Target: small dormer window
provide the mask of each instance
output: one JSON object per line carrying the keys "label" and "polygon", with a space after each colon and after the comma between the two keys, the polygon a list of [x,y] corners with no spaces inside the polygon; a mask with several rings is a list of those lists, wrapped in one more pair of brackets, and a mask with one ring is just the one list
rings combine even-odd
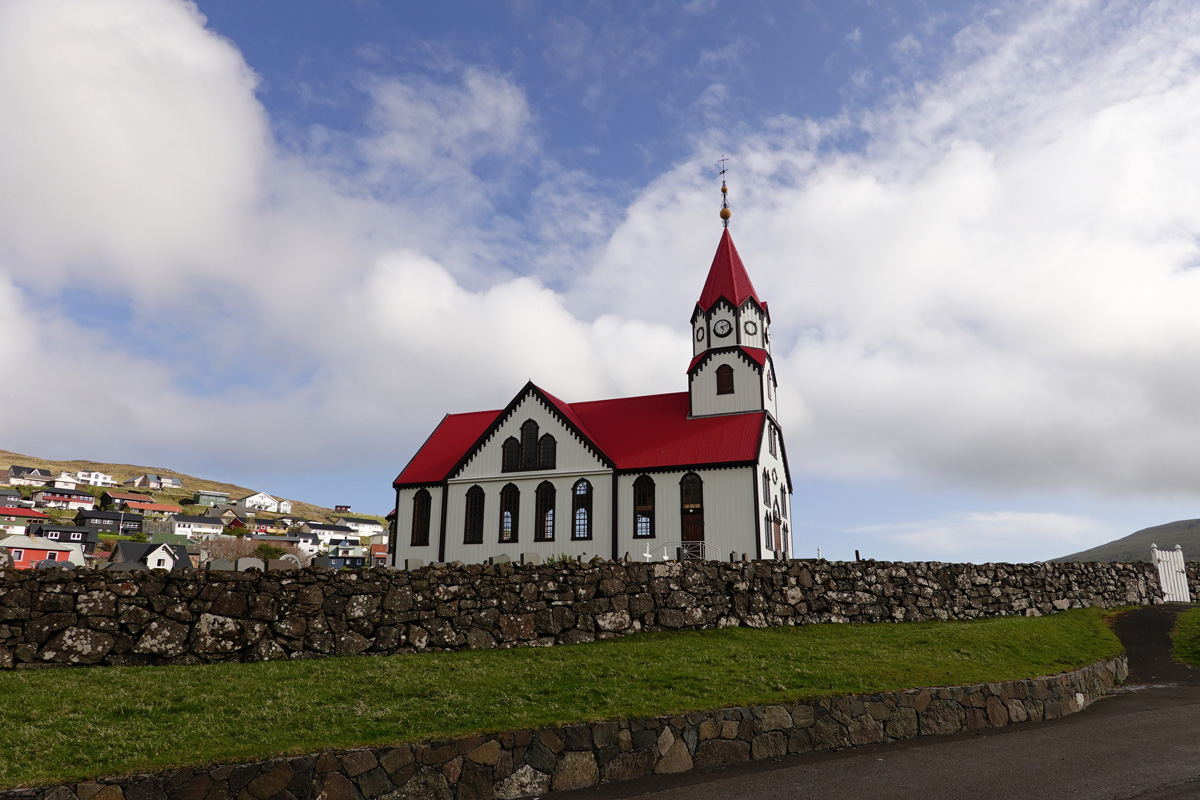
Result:
{"label": "small dormer window", "polygon": [[734,394],[734,378],[733,369],[730,365],[724,364],[717,368],[716,373],[717,395]]}

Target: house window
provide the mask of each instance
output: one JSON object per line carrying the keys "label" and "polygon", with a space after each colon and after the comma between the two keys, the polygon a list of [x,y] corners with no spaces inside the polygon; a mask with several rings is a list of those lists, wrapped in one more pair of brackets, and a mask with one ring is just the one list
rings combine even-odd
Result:
{"label": "house window", "polygon": [[515,484],[509,483],[501,490],[500,499],[500,519],[499,542],[503,543],[516,542],[518,538],[518,519],[520,492]]}
{"label": "house window", "polygon": [[521,468],[527,470],[537,469],[538,424],[530,418],[521,426]]}
{"label": "house window", "polygon": [[782,516],[786,519],[788,515],[788,498],[786,492],[781,492],[780,499],[780,505],[782,512]]}
{"label": "house window", "polygon": [[540,541],[554,541],[555,486],[548,481],[544,481],[536,488],[536,502],[537,512],[535,540]]}
{"label": "house window", "polygon": [[573,521],[572,538],[579,540],[592,539],[591,524],[592,496],[592,485],[585,479],[581,479],[574,484],[572,491],[572,513]]}
{"label": "house window", "polygon": [[411,546],[427,546],[429,541],[431,514],[431,496],[427,489],[421,489],[414,495]]}
{"label": "house window", "polygon": [[538,448],[538,469],[554,469],[556,466],[556,440],[549,433],[540,437]]}
{"label": "house window", "polygon": [[155,565],[157,567],[166,567],[166,558],[157,558]]}
{"label": "house window", "polygon": [[655,485],[653,479],[647,475],[643,475],[634,481],[634,538],[654,538],[654,525]]}
{"label": "house window", "polygon": [[485,494],[483,490],[479,485],[474,485],[466,492],[466,502],[464,532],[464,544],[481,544],[483,540],[483,527]]}
{"label": "house window", "polygon": [[45,560],[53,561],[57,561],[57,554],[56,550],[47,552]]}
{"label": "house window", "polygon": [[510,437],[502,444],[502,471],[507,472],[516,471],[521,468],[520,449],[520,442],[514,437]]}
{"label": "house window", "polygon": [[21,562],[24,558],[24,554],[23,550],[19,549],[14,549],[11,551],[14,562]]}
{"label": "house window", "polygon": [[734,376],[732,367],[729,365],[722,365],[717,367],[716,372],[717,395],[734,394]]}
{"label": "house window", "polygon": [[80,541],[82,537],[80,533],[72,532],[70,537],[72,541]]}

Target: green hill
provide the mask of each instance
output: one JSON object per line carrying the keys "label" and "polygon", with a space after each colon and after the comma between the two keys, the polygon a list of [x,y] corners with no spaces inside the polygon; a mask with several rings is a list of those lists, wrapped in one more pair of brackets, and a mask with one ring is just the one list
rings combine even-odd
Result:
{"label": "green hill", "polygon": [[1108,561],[1125,562],[1149,561],[1151,557],[1151,545],[1156,544],[1161,549],[1172,549],[1179,544],[1187,561],[1200,561],[1200,518],[1173,522],[1143,529],[1122,538],[1076,553],[1052,559],[1052,562]]}
{"label": "green hill", "polygon": [[[118,484],[142,474],[155,474],[179,478],[183,484],[183,490],[153,492],[154,501],[184,506],[191,503],[194,492],[199,489],[226,492],[235,500],[261,490],[213,480],[199,478],[162,467],[153,467],[82,460],[55,461],[16,453],[0,449],[0,468],[17,465],[51,470],[55,475],[59,472],[96,471],[111,475]],[[299,501],[293,498],[286,498],[292,501],[292,515],[301,518],[331,522],[342,515],[332,509]],[[352,516],[378,519],[383,522],[383,518],[376,515],[353,512]],[[275,497],[283,499],[278,495],[266,490]]]}

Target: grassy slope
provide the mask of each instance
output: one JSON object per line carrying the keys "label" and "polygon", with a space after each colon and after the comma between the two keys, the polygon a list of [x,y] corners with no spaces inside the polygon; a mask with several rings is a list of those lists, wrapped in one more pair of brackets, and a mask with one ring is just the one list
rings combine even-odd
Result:
{"label": "grassy slope", "polygon": [[1173,648],[1173,656],[1177,660],[1200,668],[1200,607],[1181,613],[1177,619],[1176,626],[1172,632]]}
{"label": "grassy slope", "polygon": [[1002,618],[970,622],[813,626],[646,634],[596,644],[561,647],[201,666],[15,671],[0,675],[0,787],[46,783],[182,765],[257,759],[273,755],[538,727],[582,721],[670,714],[735,705],[765,704],[833,695],[1016,679],[1061,672],[1116,655],[1122,648],[1095,610],[1079,610],[1041,618]]}
{"label": "grassy slope", "polygon": [[[228,492],[233,500],[259,491],[232,484],[198,478],[165,468],[96,462],[83,460],[53,461],[6,451],[0,449],[0,467],[6,467],[12,464],[52,470],[56,475],[60,471],[97,471],[112,475],[118,484],[139,475],[148,473],[180,478],[186,490],[153,493],[156,501],[179,505],[188,505],[197,489]],[[311,519],[323,519],[331,522],[340,515],[328,508],[293,500],[293,515]],[[383,518],[355,512],[353,516],[375,518],[383,522]],[[87,490],[94,487],[81,487]]]}
{"label": "grassy slope", "polygon": [[1139,530],[1129,535],[1084,551],[1053,559],[1052,562],[1076,562],[1099,561],[1136,562],[1150,561],[1151,557],[1151,545],[1156,543],[1161,550],[1173,549],[1177,544],[1181,546],[1186,560],[1200,560],[1200,520],[1182,520]]}

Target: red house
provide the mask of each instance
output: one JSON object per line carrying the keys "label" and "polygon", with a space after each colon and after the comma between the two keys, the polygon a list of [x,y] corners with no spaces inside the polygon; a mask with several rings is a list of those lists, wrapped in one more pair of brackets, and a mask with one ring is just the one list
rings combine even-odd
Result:
{"label": "red house", "polygon": [[14,566],[18,569],[31,569],[40,561],[72,562],[77,566],[85,566],[85,561],[80,544],[60,543],[47,539],[16,535],[0,539],[0,546],[8,548],[14,560]]}

